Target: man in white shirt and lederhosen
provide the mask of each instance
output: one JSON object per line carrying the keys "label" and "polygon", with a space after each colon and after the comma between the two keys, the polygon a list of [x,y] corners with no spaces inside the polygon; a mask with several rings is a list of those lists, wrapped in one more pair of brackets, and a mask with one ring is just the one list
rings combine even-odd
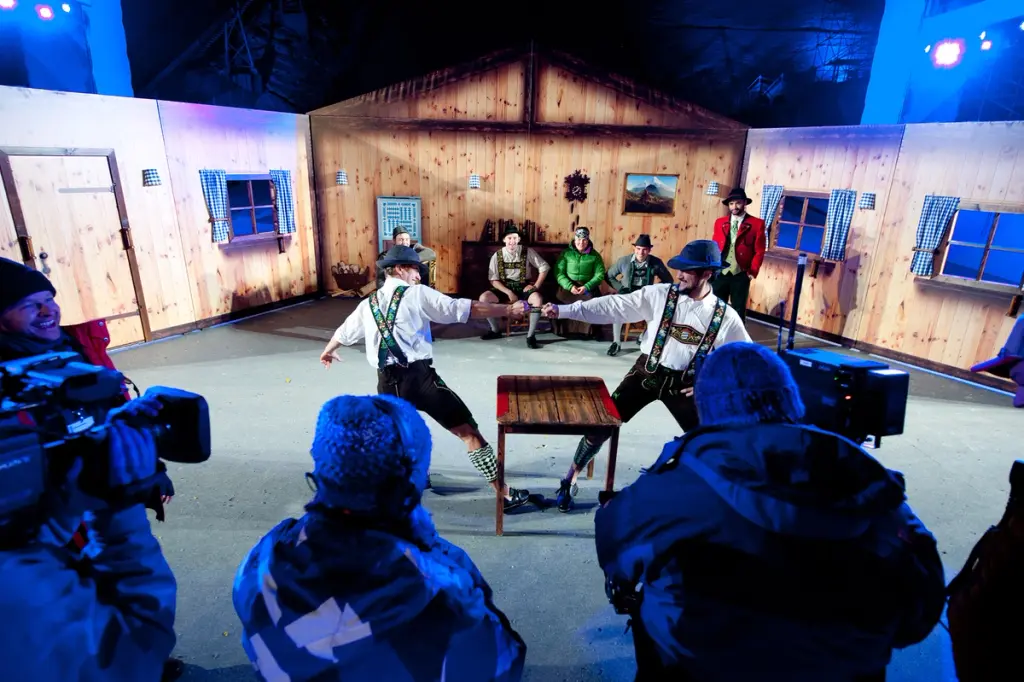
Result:
{"label": "man in white shirt and lederhosen", "polygon": [[[654,400],[662,401],[683,430],[688,431],[698,426],[698,418],[693,396],[694,381],[703,359],[715,348],[731,342],[751,342],[750,338],[737,312],[713,294],[709,282],[722,267],[720,249],[713,240],[696,240],[686,245],[679,255],[668,260],[668,267],[678,271],[678,282],[652,284],[625,295],[608,296],[564,305],[545,304],[543,311],[546,317],[578,320],[595,324],[647,322],[639,358],[611,396],[624,424]],[[600,449],[607,436],[582,437],[572,464],[557,493],[559,511],[568,512],[577,492],[576,479]]]}
{"label": "man in white shirt and lederhosen", "polygon": [[[488,271],[488,279],[492,285],[490,289],[481,294],[479,300],[488,303],[496,303],[504,296],[511,304],[522,298],[526,298],[531,307],[527,344],[532,350],[540,347],[535,338],[536,330],[543,302],[540,292],[540,288],[550,269],[549,264],[532,249],[520,244],[522,234],[516,226],[509,226],[503,235],[504,247],[493,254],[489,262]],[[487,318],[491,330],[482,336],[484,341],[503,337],[498,325],[498,318]]]}
{"label": "man in white shirt and lederhosen", "polygon": [[[378,394],[388,394],[400,397],[431,417],[466,444],[470,461],[492,486],[497,490],[497,460],[492,447],[483,437],[469,409],[456,393],[439,377],[432,365],[432,347],[431,322],[442,324],[466,323],[470,318],[520,316],[509,305],[453,299],[421,283],[420,257],[412,248],[400,245],[391,248],[377,266],[386,270],[387,275],[382,287],[361,302],[336,331],[320,356],[321,361],[326,367],[339,358],[335,351],[340,345],[350,346],[365,340],[368,361],[378,372]],[[520,507],[529,500],[529,491],[505,487],[505,511]]]}

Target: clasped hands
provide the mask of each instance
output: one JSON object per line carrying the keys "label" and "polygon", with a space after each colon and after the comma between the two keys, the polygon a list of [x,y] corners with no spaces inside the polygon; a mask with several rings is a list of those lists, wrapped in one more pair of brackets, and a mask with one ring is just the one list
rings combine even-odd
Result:
{"label": "clasped hands", "polygon": [[[510,316],[516,319],[522,318],[526,313],[528,309],[534,309],[527,302],[520,300],[509,306],[510,310]],[[545,303],[541,309],[541,313],[545,318],[554,319],[558,318],[558,307],[551,303]]]}

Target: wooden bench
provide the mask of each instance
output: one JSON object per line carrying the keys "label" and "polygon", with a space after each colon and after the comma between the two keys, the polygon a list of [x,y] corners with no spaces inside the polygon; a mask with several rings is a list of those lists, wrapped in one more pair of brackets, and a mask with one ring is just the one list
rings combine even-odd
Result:
{"label": "wooden bench", "polygon": [[[498,434],[497,471],[498,479],[496,526],[496,535],[503,535],[504,504],[505,440],[507,434],[585,435],[593,433],[610,432],[608,463],[605,484],[605,491],[613,491],[620,426],[622,422],[605,384],[601,377],[504,375],[497,378],[497,412]],[[587,477],[593,478],[594,460],[588,464]]]}

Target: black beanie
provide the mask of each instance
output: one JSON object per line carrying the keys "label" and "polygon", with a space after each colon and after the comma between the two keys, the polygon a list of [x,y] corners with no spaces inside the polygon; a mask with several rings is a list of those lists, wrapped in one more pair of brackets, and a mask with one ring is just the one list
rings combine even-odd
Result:
{"label": "black beanie", "polygon": [[0,315],[12,306],[28,296],[41,292],[47,291],[56,296],[56,291],[49,279],[40,272],[27,267],[23,264],[6,258],[0,258]]}

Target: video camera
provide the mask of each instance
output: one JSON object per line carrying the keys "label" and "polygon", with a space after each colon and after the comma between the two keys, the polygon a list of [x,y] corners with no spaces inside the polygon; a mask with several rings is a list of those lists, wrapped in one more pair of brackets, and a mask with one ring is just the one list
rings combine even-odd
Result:
{"label": "video camera", "polygon": [[[85,363],[76,353],[49,353],[0,364],[0,532],[6,537],[29,532],[45,517],[47,492],[61,484],[76,459],[82,459],[83,467],[77,483],[80,490],[113,506],[126,506],[145,500],[156,481],[142,481],[126,489],[114,490],[106,483],[109,479],[108,427],[105,422],[107,412],[122,401],[123,376],[117,371]],[[159,401],[161,408],[155,418],[125,414],[124,423],[152,434],[159,459],[182,463],[201,463],[210,457],[210,425],[208,405],[202,396],[178,389],[158,386],[148,389],[144,396]]]}
{"label": "video camera", "polygon": [[868,447],[880,447],[882,437],[903,434],[909,390],[909,374],[876,360],[859,358],[819,349],[794,349],[794,338],[801,287],[808,255],[801,253],[798,260],[793,302],[786,351],[782,349],[783,314],[779,315],[778,352],[791,371],[806,409],[805,422],[822,429],[836,433]]}

